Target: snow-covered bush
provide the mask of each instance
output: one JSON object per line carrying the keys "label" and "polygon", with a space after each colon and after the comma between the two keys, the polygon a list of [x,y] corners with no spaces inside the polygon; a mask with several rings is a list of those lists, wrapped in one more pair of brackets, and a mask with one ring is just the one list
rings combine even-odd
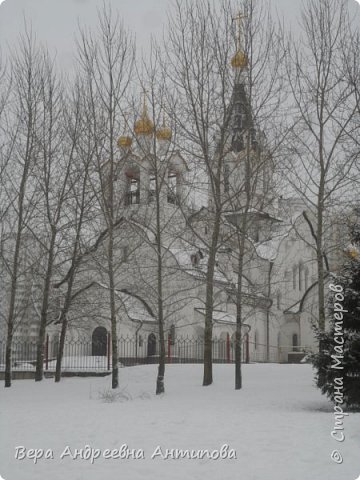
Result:
{"label": "snow-covered bush", "polygon": [[132,400],[132,397],[130,393],[124,387],[122,390],[118,390],[108,388],[98,392],[98,397],[101,401],[105,403],[122,402]]}

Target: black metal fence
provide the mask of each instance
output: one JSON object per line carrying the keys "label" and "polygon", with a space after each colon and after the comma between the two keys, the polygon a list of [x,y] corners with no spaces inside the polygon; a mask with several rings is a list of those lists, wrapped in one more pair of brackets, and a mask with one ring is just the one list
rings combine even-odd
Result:
{"label": "black metal fence", "polygon": [[[110,371],[112,367],[111,342],[110,334],[99,340],[67,340],[65,344],[62,362],[62,372],[103,372]],[[159,355],[159,345],[155,334],[150,334],[146,340],[141,337],[119,337],[118,342],[118,362],[124,366],[157,363]],[[204,340],[200,337],[177,336],[173,341],[169,335],[166,346],[166,363],[202,363],[204,354]],[[12,346],[12,371],[30,371],[35,370],[37,343],[33,341],[14,339]],[[241,354],[243,363],[256,362],[280,362],[282,350],[278,347],[255,344],[249,341],[249,337],[245,336],[242,342]],[[213,338],[212,345],[212,355],[214,363],[235,363],[235,344],[228,334],[226,338]],[[59,343],[57,336],[51,339],[47,335],[44,350],[44,370],[50,372],[55,372]],[[0,371],[5,369],[5,341],[0,341]]]}

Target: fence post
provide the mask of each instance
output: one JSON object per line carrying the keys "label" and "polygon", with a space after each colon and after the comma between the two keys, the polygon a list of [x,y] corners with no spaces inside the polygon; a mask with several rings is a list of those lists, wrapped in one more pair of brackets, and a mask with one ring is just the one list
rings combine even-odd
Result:
{"label": "fence post", "polygon": [[45,358],[46,368],[45,366],[46,371],[48,371],[49,355],[49,336],[47,333],[46,337],[45,350]]}
{"label": "fence post", "polygon": [[250,362],[249,347],[249,336],[250,335],[246,334],[245,339],[245,346],[246,356],[245,360],[247,364]]}
{"label": "fence post", "polygon": [[111,335],[112,334],[108,333],[107,342],[107,368],[109,372],[110,370],[110,366],[111,348]]}
{"label": "fence post", "polygon": [[226,357],[227,363],[230,363],[230,337],[229,333],[227,333],[226,344]]}

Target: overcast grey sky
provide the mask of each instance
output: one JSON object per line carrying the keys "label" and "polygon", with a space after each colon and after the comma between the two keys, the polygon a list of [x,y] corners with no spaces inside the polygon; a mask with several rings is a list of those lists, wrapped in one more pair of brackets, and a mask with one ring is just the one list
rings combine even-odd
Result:
{"label": "overcast grey sky", "polygon": [[[74,37],[77,30],[77,22],[86,25],[96,25],[97,9],[101,8],[104,0],[5,0],[0,6],[0,46],[5,51],[7,43],[13,44],[24,26],[24,17],[31,22],[39,40],[47,44],[50,50],[55,49],[58,53],[58,59],[61,65],[66,66],[70,65],[74,46]],[[161,36],[166,19],[166,12],[172,0],[109,0],[114,10],[118,10],[126,26],[137,36],[137,48],[147,49],[151,35]],[[285,18],[287,26],[291,22],[296,30],[296,18],[300,10],[301,0],[270,0],[271,5]],[[360,24],[360,7],[355,0],[348,0],[351,10],[358,13],[358,20]]]}
{"label": "overcast grey sky", "polygon": [[[77,30],[77,22],[86,25],[95,25],[97,18],[97,9],[102,7],[103,0],[6,0],[0,6],[0,44],[3,49],[7,42],[13,43],[24,24],[24,16],[30,20],[39,40],[47,43],[50,49],[56,48],[61,64],[69,64],[74,47],[74,37]],[[162,35],[163,21],[167,18],[165,13],[169,0],[164,0],[111,0],[110,2],[114,8],[118,10],[126,26],[137,35],[138,46],[147,45],[151,34]]]}

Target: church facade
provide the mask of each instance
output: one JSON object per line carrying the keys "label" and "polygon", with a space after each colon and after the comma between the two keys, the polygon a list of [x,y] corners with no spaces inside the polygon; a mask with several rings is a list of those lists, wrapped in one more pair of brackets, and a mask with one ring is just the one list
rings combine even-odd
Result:
{"label": "church facade", "polygon": [[[242,330],[243,346],[252,361],[289,361],[300,354],[317,348],[311,325],[316,321],[316,258],[311,248],[312,238],[303,214],[306,206],[297,198],[282,199],[276,192],[271,156],[267,154],[264,140],[256,130],[252,117],[247,86],[247,56],[239,50],[232,60],[235,78],[229,113],[228,137],[223,161],[220,200],[223,206],[219,247],[217,252],[214,279],[213,336],[221,341],[213,357],[224,358],[226,348],[233,349],[236,320],[236,303],[239,233],[244,237],[242,285]],[[144,97],[143,111],[132,132],[119,138],[119,161],[113,181],[116,204],[124,221],[116,231],[115,256],[118,260],[115,290],[117,302],[118,333],[121,338],[134,338],[136,343],[136,356],[145,357],[157,355],[159,348],[157,313],[158,278],[157,237],[161,234],[164,324],[165,336],[174,356],[182,356],[175,339],[198,338],[200,347],[190,355],[201,358],[203,353],[201,342],[204,335],[206,272],[213,214],[211,195],[206,205],[197,209],[189,206],[187,199],[189,188],[187,180],[190,169],[186,155],[172,146],[172,130],[164,124],[157,130],[148,115]],[[88,268],[98,276],[91,296],[103,299],[104,310],[88,317],[81,328],[74,324],[67,337],[92,342],[92,354],[100,353],[93,346],[97,341],[105,345],[110,329],[105,298],[108,294],[106,272],[98,268],[100,258],[90,261]],[[59,335],[55,324],[49,331],[54,340]],[[119,357],[127,355],[120,347]],[[106,163],[103,167],[106,176]]]}
{"label": "church facade", "polygon": [[[287,362],[317,348],[311,325],[317,321],[317,272],[311,232],[304,216],[305,206],[298,198],[281,198],[276,190],[272,159],[266,148],[265,140],[255,126],[248,97],[247,76],[248,59],[240,49],[233,58],[234,86],[230,103],[226,142],[223,150],[220,201],[222,207],[213,283],[213,315],[214,359],[223,360],[233,358],[234,341],[236,326],[236,297],[238,288],[239,254],[242,260],[241,288],[243,350],[247,360]],[[118,335],[123,341],[119,345],[119,356],[124,359],[127,355],[142,358],[156,357],[159,352],[158,301],[158,281],[159,271],[158,242],[161,241],[162,297],[165,336],[169,355],[180,358],[202,359],[203,351],[207,266],[214,214],[214,199],[209,193],[205,205],[195,208],[188,200],[190,189],[191,158],[172,144],[173,131],[164,124],[156,129],[148,114],[144,97],[143,111],[132,132],[121,136],[118,141],[118,160],[111,179],[117,216],[123,220],[116,229],[114,239],[116,315]],[[86,356],[103,356],[109,352],[111,326],[108,302],[109,291],[104,248],[94,254],[81,268],[84,280],[94,283],[82,304],[81,320],[77,312],[70,311],[67,341],[83,345],[81,353]],[[56,357],[60,327],[55,321],[46,328],[51,344],[50,358]],[[33,318],[27,331],[18,330],[20,337],[36,341],[36,316],[30,313]],[[109,164],[102,165],[104,179],[109,175]],[[239,243],[242,238],[244,250],[239,252]],[[127,350],[127,340],[131,341],[132,351]],[[205,174],[202,183],[211,183]],[[72,355],[66,346],[64,356]],[[189,355],[187,348],[190,343],[192,349]]]}

